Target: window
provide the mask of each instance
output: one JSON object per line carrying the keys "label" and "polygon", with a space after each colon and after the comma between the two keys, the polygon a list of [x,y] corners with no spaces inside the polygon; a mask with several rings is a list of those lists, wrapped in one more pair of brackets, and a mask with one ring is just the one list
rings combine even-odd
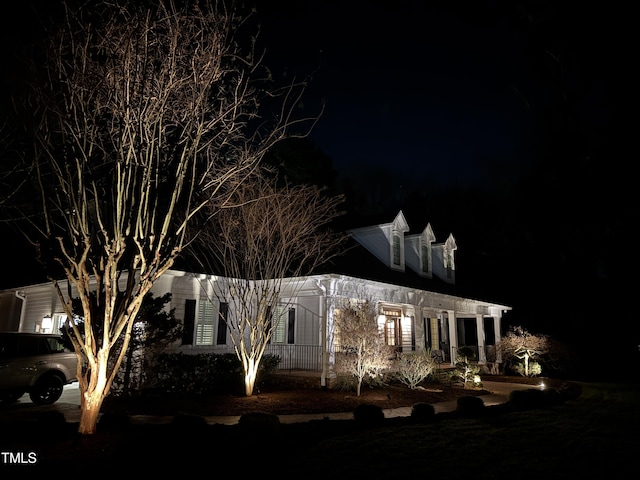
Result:
{"label": "window", "polygon": [[430,250],[428,245],[424,243],[421,247],[421,268],[423,273],[430,273]]}
{"label": "window", "polygon": [[66,314],[55,313],[52,317],[48,315],[43,318],[41,324],[41,333],[50,334],[58,334],[65,323],[67,318]]}
{"label": "window", "polygon": [[396,231],[394,231],[392,237],[392,243],[393,265],[397,266],[401,266],[401,239],[400,234]]}
{"label": "window", "polygon": [[295,308],[289,308],[278,306],[273,309],[272,324],[274,327],[272,332],[271,341],[272,343],[289,344],[295,344]]}
{"label": "window", "polygon": [[47,337],[46,340],[49,345],[49,348],[52,353],[62,353],[66,351],[67,351],[64,346],[61,339],[56,337]]}
{"label": "window", "polygon": [[448,279],[452,278],[452,255],[450,251],[445,251],[445,263],[446,275]]}

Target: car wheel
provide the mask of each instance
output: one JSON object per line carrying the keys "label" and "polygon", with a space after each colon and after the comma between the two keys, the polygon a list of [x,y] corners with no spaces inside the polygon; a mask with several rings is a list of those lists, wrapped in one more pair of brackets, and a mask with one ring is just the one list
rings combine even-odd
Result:
{"label": "car wheel", "polygon": [[39,379],[31,390],[29,395],[32,402],[38,405],[48,405],[52,404],[58,400],[62,394],[64,385],[63,381],[59,376],[51,374],[52,375],[47,375]]}

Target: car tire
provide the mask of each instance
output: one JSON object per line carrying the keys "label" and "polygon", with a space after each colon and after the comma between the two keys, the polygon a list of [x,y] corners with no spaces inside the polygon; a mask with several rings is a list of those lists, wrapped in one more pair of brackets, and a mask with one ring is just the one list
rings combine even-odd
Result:
{"label": "car tire", "polygon": [[57,375],[53,374],[43,376],[39,379],[29,393],[30,398],[32,402],[38,405],[49,405],[54,403],[59,399],[62,394],[64,386],[63,380]]}

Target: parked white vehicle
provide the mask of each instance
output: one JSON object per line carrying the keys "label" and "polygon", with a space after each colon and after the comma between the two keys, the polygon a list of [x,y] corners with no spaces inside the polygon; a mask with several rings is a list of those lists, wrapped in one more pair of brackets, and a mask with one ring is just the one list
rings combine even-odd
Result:
{"label": "parked white vehicle", "polygon": [[77,357],[74,353],[64,348],[61,337],[57,335],[32,333],[0,332],[0,402],[14,402],[28,392],[32,402],[39,405],[47,405],[52,404],[58,400],[62,394],[64,385],[77,381],[76,376]]}

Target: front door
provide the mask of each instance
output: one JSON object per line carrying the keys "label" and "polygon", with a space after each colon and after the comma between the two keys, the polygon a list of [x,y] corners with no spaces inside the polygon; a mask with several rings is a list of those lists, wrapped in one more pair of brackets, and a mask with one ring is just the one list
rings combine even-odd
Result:
{"label": "front door", "polygon": [[398,352],[402,351],[402,330],[400,321],[400,317],[387,317],[385,328],[385,333],[386,341],[387,345],[394,346]]}

